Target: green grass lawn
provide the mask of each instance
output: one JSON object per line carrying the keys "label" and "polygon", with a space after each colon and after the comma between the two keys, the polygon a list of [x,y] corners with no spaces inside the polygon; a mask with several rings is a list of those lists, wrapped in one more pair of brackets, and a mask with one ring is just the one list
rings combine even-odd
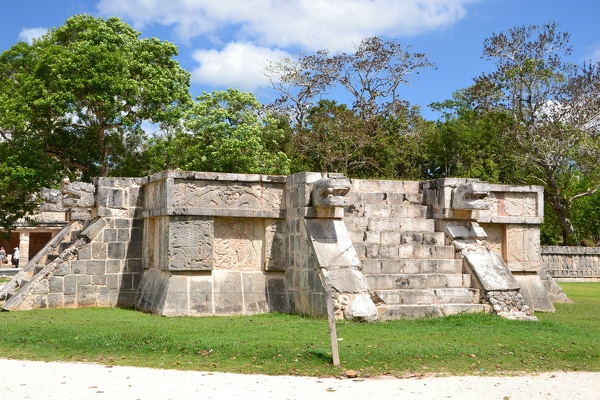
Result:
{"label": "green grass lawn", "polygon": [[452,374],[515,374],[556,370],[575,371],[600,371],[600,283],[563,283],[562,288],[575,302],[571,304],[556,304],[557,313],[538,313],[539,322],[511,321],[487,314],[464,314],[450,317],[373,323],[357,323],[339,322],[337,326],[341,367],[332,365],[327,321],[277,314],[240,317],[188,317],[166,318],[123,309],[104,309],[44,310],[0,313],[0,357],[17,359],[83,361],[115,365],[130,365],[144,367],[231,372],[325,376],[337,376],[347,369],[358,370],[362,376],[375,375],[407,376],[433,373]]}

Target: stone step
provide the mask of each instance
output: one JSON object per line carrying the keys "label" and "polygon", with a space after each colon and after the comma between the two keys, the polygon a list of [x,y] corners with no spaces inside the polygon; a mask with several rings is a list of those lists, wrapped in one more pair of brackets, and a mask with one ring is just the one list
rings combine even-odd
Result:
{"label": "stone step", "polygon": [[390,231],[379,232],[365,231],[349,231],[350,237],[353,243],[362,244],[360,243],[369,244],[389,245],[398,244],[425,245],[445,245],[445,236],[443,232],[429,232],[407,231],[400,232]]}
{"label": "stone step", "polygon": [[345,208],[344,211],[346,217],[370,217],[401,218],[405,217],[412,218],[427,218],[427,206],[408,204],[400,205],[378,204],[368,204],[356,203]]}
{"label": "stone step", "polygon": [[435,232],[434,220],[432,219],[403,217],[403,218],[393,218],[374,217],[376,218],[350,216],[352,217],[344,217],[344,223],[349,231],[390,231],[394,232],[409,231]]}
{"label": "stone step", "polygon": [[379,298],[387,305],[419,305],[426,304],[430,305],[437,304],[454,304],[458,303],[465,304],[470,304],[479,303],[479,290],[472,288],[438,288],[436,289],[402,289],[380,290],[374,291]]}
{"label": "stone step", "polygon": [[350,200],[350,204],[387,205],[423,205],[423,195],[420,193],[392,192],[354,192],[350,191],[347,196]]}
{"label": "stone step", "polygon": [[350,200],[350,204],[367,204],[379,206],[419,205],[423,205],[423,195],[420,193],[392,192],[354,192],[350,191],[347,195]]}
{"label": "stone step", "polygon": [[414,193],[420,193],[420,181],[406,181],[384,180],[351,179],[351,189],[350,193],[361,192],[391,192]]}
{"label": "stone step", "polygon": [[397,260],[383,259],[365,259],[361,261],[363,274],[426,274],[430,273],[447,274],[458,274],[462,273],[462,259],[401,259]]}
{"label": "stone step", "polygon": [[380,320],[414,319],[418,318],[437,317],[453,315],[461,313],[467,313],[490,312],[489,306],[482,304],[437,304],[435,305],[383,305],[377,307]]}
{"label": "stone step", "polygon": [[360,259],[403,259],[407,258],[426,259],[454,259],[455,250],[453,246],[423,245],[413,245],[409,244],[393,245],[380,245],[358,244],[353,245]]}
{"label": "stone step", "polygon": [[366,280],[371,290],[392,289],[424,289],[447,288],[469,288],[471,285],[471,274],[364,274]]}

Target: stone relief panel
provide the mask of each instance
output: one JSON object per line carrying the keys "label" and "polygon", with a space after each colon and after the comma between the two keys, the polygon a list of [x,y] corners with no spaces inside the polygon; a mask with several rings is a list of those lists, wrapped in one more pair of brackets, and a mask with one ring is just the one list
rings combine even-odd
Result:
{"label": "stone relief panel", "polygon": [[504,256],[502,244],[504,240],[504,227],[500,224],[481,224],[481,226],[487,234],[487,241],[490,251],[497,254]]}
{"label": "stone relief panel", "polygon": [[169,222],[169,270],[201,270],[212,269],[213,263],[212,255],[213,237],[213,223],[212,218],[184,217],[172,217]]}
{"label": "stone relief panel", "polygon": [[518,216],[537,216],[537,198],[535,193],[504,193],[503,200],[499,206],[499,215]]}
{"label": "stone relief panel", "polygon": [[262,253],[264,238],[264,220],[256,218],[215,218],[214,260],[215,262],[215,269],[244,271],[258,271],[262,269]]}
{"label": "stone relief panel", "polygon": [[506,241],[507,255],[506,257],[511,271],[533,271],[541,268],[540,241],[539,229],[520,225],[507,225],[505,243]]}
{"label": "stone relief panel", "polygon": [[278,210],[283,209],[282,199],[283,197],[283,187],[279,185],[251,183],[238,183],[211,181],[191,181],[176,180],[172,206],[175,207],[235,209]]}

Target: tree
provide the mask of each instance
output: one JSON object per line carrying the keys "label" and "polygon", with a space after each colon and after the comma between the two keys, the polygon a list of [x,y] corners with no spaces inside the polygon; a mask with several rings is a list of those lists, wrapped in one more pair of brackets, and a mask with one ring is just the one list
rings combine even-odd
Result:
{"label": "tree", "polygon": [[203,93],[192,106],[184,112],[182,123],[183,127],[174,134],[156,138],[150,151],[153,155],[153,168],[157,170],[181,168],[180,169],[220,172],[242,173],[289,174],[289,159],[282,150],[283,131],[278,125],[277,120],[267,113],[262,113],[262,106],[251,93],[245,93],[233,88],[226,91],[216,91],[212,93]]}
{"label": "tree", "polygon": [[[267,106],[277,115],[289,116],[292,133],[292,162],[295,169],[312,169],[343,172],[356,177],[415,178],[420,175],[421,159],[417,160],[419,136],[414,130],[426,127],[417,109],[399,98],[400,86],[409,82],[408,77],[423,68],[434,66],[423,53],[410,53],[410,47],[404,48],[395,40],[384,40],[380,37],[369,37],[360,42],[354,53],[342,53],[331,55],[328,50],[321,50],[313,54],[300,54],[296,60],[286,59],[272,64],[266,69],[272,88],[281,95],[275,102]],[[343,93],[351,99],[351,106],[340,104],[325,98],[334,93]]]}
{"label": "tree", "polygon": [[331,56],[328,50],[321,50],[312,55],[300,54],[296,60],[288,59],[270,64],[265,71],[271,82],[272,88],[281,94],[279,99],[271,106],[282,113],[291,115],[296,125],[303,125],[309,111],[320,99],[337,89],[344,89],[353,99],[352,109],[364,118],[369,119],[378,114],[384,114],[398,106],[400,85],[408,83],[407,77],[423,68],[435,66],[423,53],[410,53],[410,46],[405,49],[395,40],[385,40],[377,36],[363,39],[353,54],[341,53]]}
{"label": "tree", "polygon": [[32,195],[43,186],[50,186],[60,181],[65,176],[85,180],[98,175],[107,176],[125,158],[138,151],[143,133],[141,123],[147,121],[166,124],[177,120],[177,105],[189,102],[189,75],[174,59],[178,49],[172,44],[155,39],[139,39],[139,33],[117,18],[102,19],[84,15],[77,15],[68,19],[63,26],[51,30],[31,44],[20,42],[0,54],[0,139],[1,169],[11,171],[0,182],[0,210],[11,217],[0,222],[1,227],[32,209]]}
{"label": "tree", "polygon": [[503,132],[510,126],[510,114],[502,110],[486,109],[472,93],[476,88],[471,87],[454,93],[452,99],[429,105],[432,109],[441,113],[441,117],[436,123],[435,129],[429,131],[423,142],[426,149],[427,157],[426,178],[460,177],[477,178],[494,183],[521,183],[519,173],[516,169],[510,153],[505,150],[511,146]]}
{"label": "tree", "polygon": [[355,177],[366,176],[376,176],[378,167],[378,161],[375,157],[374,151],[383,138],[376,122],[366,121],[356,116],[353,111],[348,109],[346,105],[339,105],[334,101],[322,100],[310,110],[306,118],[305,127],[299,129],[293,139],[294,148],[297,154],[305,160],[303,170],[326,172],[338,172]]}
{"label": "tree", "polygon": [[[562,61],[562,57],[570,55],[569,35],[558,31],[555,22],[540,26],[532,25],[515,27],[505,33],[495,34],[484,41],[484,56],[495,63],[496,70],[476,78],[476,87],[487,89],[480,93],[487,96],[488,101],[496,110],[509,112],[512,122],[506,133],[512,142],[517,161],[530,173],[526,182],[544,185],[547,204],[553,208],[562,230],[563,243],[577,243],[578,239],[570,215],[574,201],[597,192],[600,188],[600,170],[598,164],[600,157],[599,125],[600,105],[600,64],[586,63],[580,66]],[[587,184],[582,185],[584,176]]]}

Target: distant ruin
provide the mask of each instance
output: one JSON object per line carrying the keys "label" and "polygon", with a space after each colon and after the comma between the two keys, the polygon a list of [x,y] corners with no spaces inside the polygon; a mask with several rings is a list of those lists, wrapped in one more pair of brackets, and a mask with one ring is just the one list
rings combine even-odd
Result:
{"label": "distant ruin", "polygon": [[530,319],[533,311],[554,312],[553,302],[567,299],[542,266],[539,229],[543,219],[543,191],[542,187],[497,185],[470,179],[444,179],[422,182],[350,179],[340,174],[300,173],[288,176],[274,176],[176,171],[166,171],[143,178],[97,178],[93,184],[65,181],[60,195],[45,195],[45,200],[66,213],[68,224],[46,244],[0,292],[4,310],[89,307],[133,307],[146,312],[167,316],[245,315],[273,312],[326,316],[325,285],[332,285],[336,318],[367,321],[449,315],[464,312],[494,312],[509,318]]}

